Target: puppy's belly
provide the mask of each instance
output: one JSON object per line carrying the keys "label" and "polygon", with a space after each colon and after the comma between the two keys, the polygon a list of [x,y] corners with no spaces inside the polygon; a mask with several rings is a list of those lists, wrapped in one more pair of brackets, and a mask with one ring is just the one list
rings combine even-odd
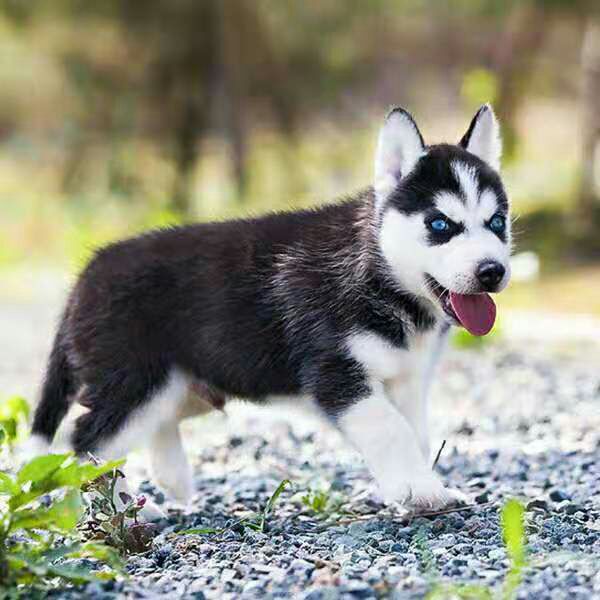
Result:
{"label": "puppy's belly", "polygon": [[226,395],[198,379],[190,378],[187,393],[185,400],[178,408],[177,419],[180,420],[191,417],[206,414],[215,410],[223,410],[226,402]]}

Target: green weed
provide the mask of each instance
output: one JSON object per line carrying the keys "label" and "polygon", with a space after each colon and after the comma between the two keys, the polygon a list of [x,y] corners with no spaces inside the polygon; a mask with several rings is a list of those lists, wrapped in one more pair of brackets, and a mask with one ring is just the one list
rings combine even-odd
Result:
{"label": "green weed", "polygon": [[193,528],[184,530],[179,532],[181,534],[195,534],[200,535],[219,534],[237,527],[245,527],[258,532],[263,533],[266,531],[269,519],[283,491],[289,486],[293,485],[290,480],[284,479],[279,484],[261,511],[239,520],[227,527],[219,529],[211,528]]}
{"label": "green weed", "polygon": [[525,508],[519,501],[513,499],[506,502],[503,508],[501,516],[501,522],[504,542],[510,562],[510,568],[505,581],[504,592],[503,597],[508,600],[514,597],[516,590],[522,581],[523,571],[526,565],[525,529],[524,520]]}
{"label": "green weed", "polygon": [[355,516],[353,512],[343,508],[347,501],[341,494],[335,493],[330,490],[319,489],[315,490],[309,488],[300,498],[300,503],[316,517],[333,525],[343,516],[347,517],[351,517]]}
{"label": "green weed", "polygon": [[284,479],[280,483],[269,499],[262,511],[243,520],[239,523],[243,526],[264,534],[269,517],[272,513],[277,502],[281,494],[287,487],[292,485],[291,481]]}
{"label": "green weed", "polygon": [[327,513],[331,499],[329,491],[319,490],[314,491],[309,489],[306,494],[301,497],[302,504],[313,512],[319,514]]}
{"label": "green weed", "polygon": [[[524,520],[525,510],[521,502],[511,499],[506,502],[501,511],[501,523],[503,538],[510,565],[501,590],[492,590],[480,585],[467,585],[434,583],[433,587],[426,597],[426,600],[446,600],[450,599],[471,600],[490,600],[494,598],[501,598],[505,600],[513,600],[516,596],[516,592],[523,578],[523,571],[527,567],[526,552],[526,542]],[[439,578],[434,558],[426,545],[426,541],[423,536],[420,540],[415,539],[415,547],[425,569],[432,579]]]}
{"label": "green weed", "polygon": [[422,568],[426,575],[427,575],[431,578],[437,577],[437,570],[435,557],[427,544],[427,540],[425,530],[421,527],[416,532],[412,540],[412,545],[419,560]]}
{"label": "green weed", "polygon": [[[107,545],[114,541],[112,537],[91,535],[92,531],[80,525],[84,516],[86,525],[99,519],[99,514],[89,507],[99,506],[93,495],[90,503],[82,490],[96,493],[109,487],[113,491],[122,461],[81,463],[70,453],[39,456],[23,464],[15,473],[7,469],[0,469],[0,599],[41,596],[59,582],[81,583],[113,577],[122,572],[122,564],[117,552]],[[0,404],[0,450],[11,451],[15,443],[22,438],[29,413],[29,406],[24,398],[13,396]],[[137,514],[144,501],[130,499],[122,510],[123,520],[120,532],[128,532],[124,522],[125,516],[131,517],[136,525]],[[69,559],[94,558],[105,565],[101,571],[92,571],[89,567],[75,564]],[[120,550],[119,543],[112,543]]]}
{"label": "green weed", "polygon": [[[79,464],[71,454],[50,454],[35,458],[22,466],[16,474],[0,470],[0,587],[10,591],[12,598],[26,593],[24,586],[35,588],[47,588],[53,578],[76,583],[95,580],[102,577],[113,577],[120,564],[117,555],[104,545],[93,542],[85,542],[75,535],[75,528],[83,510],[80,487],[114,469],[121,463],[117,461],[99,466],[87,464]],[[57,559],[94,556],[113,568],[100,573],[92,572],[88,568],[57,563]]]}
{"label": "green weed", "polygon": [[26,400],[19,396],[12,396],[0,404],[0,428],[2,431],[3,441],[10,450],[21,435],[30,413],[29,406]]}
{"label": "green weed", "polygon": [[[86,493],[84,497],[87,505],[82,519],[79,524],[79,531],[88,539],[99,540],[112,547],[116,548],[121,555],[129,555],[143,552],[147,550],[156,531],[156,526],[150,523],[138,523],[138,515],[146,503],[146,498],[142,496],[134,497],[125,492],[119,492],[119,503],[115,497],[117,482],[125,475],[118,469],[114,469],[85,485],[83,489]],[[92,457],[93,462],[100,464],[96,459]]]}

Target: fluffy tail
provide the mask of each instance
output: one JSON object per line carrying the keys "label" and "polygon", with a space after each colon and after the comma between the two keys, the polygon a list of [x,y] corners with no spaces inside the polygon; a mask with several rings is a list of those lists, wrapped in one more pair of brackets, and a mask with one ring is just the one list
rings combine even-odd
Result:
{"label": "fluffy tail", "polygon": [[39,446],[50,445],[59,426],[66,414],[70,405],[70,397],[74,391],[74,384],[71,367],[68,362],[64,343],[66,331],[66,321],[64,317],[59,327],[49,359],[41,396],[35,412],[31,433],[35,444]]}

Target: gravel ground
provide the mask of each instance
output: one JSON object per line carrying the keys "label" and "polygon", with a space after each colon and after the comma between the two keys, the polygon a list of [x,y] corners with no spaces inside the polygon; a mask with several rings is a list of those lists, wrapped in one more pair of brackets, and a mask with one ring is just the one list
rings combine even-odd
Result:
{"label": "gravel ground", "polygon": [[[54,596],[64,598],[302,598],[312,600],[342,598],[421,598],[437,583],[471,583],[501,590],[508,563],[501,539],[498,509],[507,498],[518,497],[527,505],[528,571],[518,593],[518,598],[600,598],[600,376],[597,369],[599,350],[592,340],[560,338],[560,343],[549,343],[546,330],[524,339],[510,334],[501,341],[477,350],[449,352],[434,391],[433,426],[438,440],[448,440],[437,467],[446,482],[470,494],[475,504],[465,511],[412,519],[397,508],[383,506],[359,458],[346,446],[337,433],[310,417],[284,411],[260,411],[244,406],[228,410],[228,416],[213,415],[185,424],[186,441],[196,468],[196,493],[192,508],[183,512],[170,504],[145,480],[139,490],[153,497],[169,513],[149,552],[127,559],[128,581],[91,584],[78,590],[65,590]],[[0,303],[0,330],[25,332],[11,343],[10,357],[3,338],[1,342],[0,378],[6,388],[31,393],[48,342],[57,303],[46,306]],[[241,519],[262,509],[283,478],[294,483],[282,493],[262,533],[238,524]],[[323,514],[310,511],[300,500],[309,490],[328,490],[329,504]],[[190,527],[225,529],[217,534],[183,535],[177,532]],[[133,475],[144,478],[143,457],[133,459]]]}

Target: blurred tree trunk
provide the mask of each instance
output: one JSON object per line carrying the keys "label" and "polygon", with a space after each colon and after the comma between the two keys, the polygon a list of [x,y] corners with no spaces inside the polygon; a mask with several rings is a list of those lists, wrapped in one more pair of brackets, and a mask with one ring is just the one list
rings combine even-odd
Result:
{"label": "blurred tree trunk", "polygon": [[503,131],[504,156],[509,160],[515,156],[517,141],[517,123],[518,113],[526,94],[535,64],[535,59],[547,32],[547,17],[541,2],[524,2],[517,4],[510,17],[506,28],[502,34],[494,52],[493,61],[498,78],[498,95],[495,106]]}
{"label": "blurred tree trunk", "polygon": [[587,24],[582,46],[581,59],[583,81],[581,102],[582,118],[582,169],[579,193],[579,215],[582,224],[591,224],[600,212],[600,194],[595,183],[595,174],[597,161],[598,147],[600,140],[600,24],[594,20],[590,20]]}
{"label": "blurred tree trunk", "polygon": [[186,97],[185,102],[178,126],[175,132],[175,158],[176,174],[169,209],[186,220],[192,216],[192,194],[194,170],[198,159],[198,142],[205,128],[205,111],[199,91],[189,90]]}
{"label": "blurred tree trunk", "polygon": [[175,22],[179,30],[180,40],[175,46],[170,39],[164,42],[175,48],[175,54],[171,55],[165,51],[165,62],[162,66],[165,72],[159,80],[166,106],[170,95],[173,101],[171,111],[174,119],[173,138],[174,158],[176,174],[169,208],[185,220],[191,219],[193,211],[193,186],[194,174],[199,155],[199,143],[209,127],[211,98],[215,95],[219,69],[218,58],[218,36],[219,0],[204,0],[196,5],[179,5],[197,10],[189,12],[183,9],[180,14],[175,11]]}
{"label": "blurred tree trunk", "polygon": [[247,180],[247,141],[248,133],[243,100],[246,89],[242,53],[242,40],[243,28],[247,26],[245,22],[247,18],[252,16],[246,3],[220,2],[218,6],[219,14],[219,69],[218,77],[219,81],[218,108],[223,121],[222,128],[229,147],[237,198],[241,201],[245,196]]}

